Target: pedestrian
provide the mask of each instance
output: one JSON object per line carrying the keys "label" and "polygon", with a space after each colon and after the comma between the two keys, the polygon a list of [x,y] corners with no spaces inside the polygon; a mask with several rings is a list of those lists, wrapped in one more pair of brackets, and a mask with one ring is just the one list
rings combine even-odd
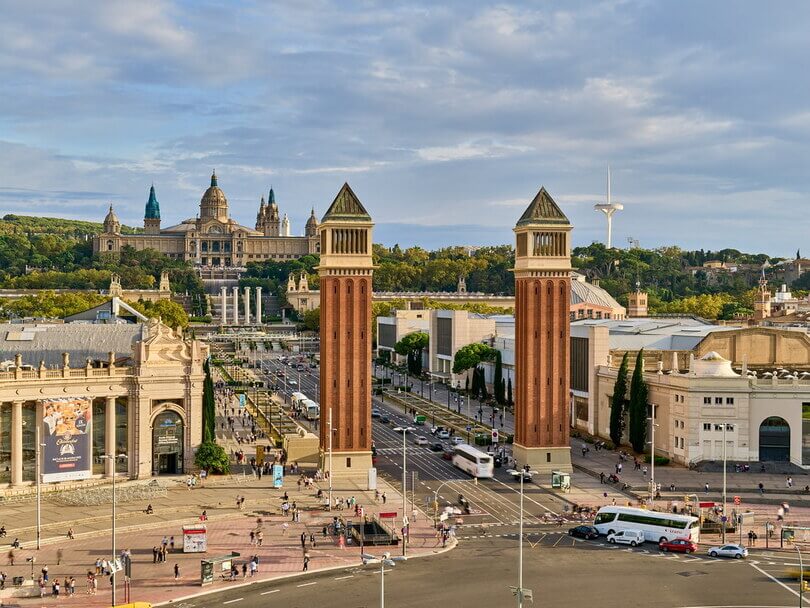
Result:
{"label": "pedestrian", "polygon": [[158,551],[157,546],[153,546],[152,552],[153,556],[153,564],[155,564],[157,563],[158,555]]}
{"label": "pedestrian", "polygon": [[61,565],[61,563],[63,556],[63,550],[62,548],[58,548],[56,553],[57,559],[57,565]]}
{"label": "pedestrian", "polygon": [[749,547],[753,545],[753,534],[754,536],[753,530],[749,530],[748,535],[747,533],[748,539],[748,545]]}
{"label": "pedestrian", "polygon": [[9,564],[7,565],[14,566],[14,562],[15,556],[13,549],[10,549],[7,555],[8,563]]}
{"label": "pedestrian", "polygon": [[176,563],[174,565],[174,578],[176,581],[179,577],[180,573],[179,565],[180,564]]}
{"label": "pedestrian", "polygon": [[384,505],[385,505],[387,500],[386,494],[384,491],[382,494],[382,500]]}
{"label": "pedestrian", "polygon": [[76,582],[75,577],[71,577],[69,583],[69,595],[72,596],[75,594],[75,586]]}
{"label": "pedestrian", "polygon": [[263,545],[263,533],[260,529],[256,534],[256,538],[258,547],[262,547]]}
{"label": "pedestrian", "polygon": [[49,581],[49,569],[47,565],[44,565],[41,571],[43,578],[46,583]]}
{"label": "pedestrian", "polygon": [[311,533],[309,536],[311,549],[316,547],[316,541],[314,533]]}
{"label": "pedestrian", "polygon": [[621,474],[623,469],[623,465],[620,461],[617,466],[617,474]]}
{"label": "pedestrian", "polygon": [[301,570],[305,572],[308,571],[308,566],[310,559],[310,558],[309,554],[305,552],[304,554],[303,563],[303,570]]}
{"label": "pedestrian", "polygon": [[251,546],[253,546],[255,541],[255,533],[252,529],[249,533],[249,541]]}
{"label": "pedestrian", "polygon": [[670,486],[670,490],[671,492],[675,492],[676,491],[676,487],[675,483],[671,483]]}
{"label": "pedestrian", "polygon": [[169,544],[170,546],[171,551],[174,552],[175,546],[175,539],[173,535],[170,538]]}
{"label": "pedestrian", "polygon": [[759,482],[758,485],[758,489],[761,495],[764,495],[765,491],[763,482]]}
{"label": "pedestrian", "polygon": [[5,588],[5,583],[7,576],[6,572],[0,571],[0,591],[4,590]]}
{"label": "pedestrian", "polygon": [[792,488],[793,482],[792,477],[790,476],[788,476],[786,480],[786,484],[787,488]]}
{"label": "pedestrian", "polygon": [[757,538],[758,540],[758,536],[754,531],[753,533],[752,542],[752,546],[756,546]]}
{"label": "pedestrian", "polygon": [[305,549],[306,547],[306,540],[307,536],[305,532],[302,532],[300,538],[302,549]]}
{"label": "pedestrian", "polygon": [[705,492],[707,495],[709,492],[709,484],[707,481],[704,486]]}
{"label": "pedestrian", "polygon": [[242,566],[242,571],[243,579],[246,578],[247,578],[247,570],[248,568],[247,563],[243,563]]}
{"label": "pedestrian", "polygon": [[74,533],[74,531],[72,527],[69,527],[68,531],[67,532],[67,537],[72,540],[75,538]]}
{"label": "pedestrian", "polygon": [[58,579],[56,579],[53,584],[52,590],[53,592],[53,596],[57,599],[59,598],[60,590],[60,585]]}

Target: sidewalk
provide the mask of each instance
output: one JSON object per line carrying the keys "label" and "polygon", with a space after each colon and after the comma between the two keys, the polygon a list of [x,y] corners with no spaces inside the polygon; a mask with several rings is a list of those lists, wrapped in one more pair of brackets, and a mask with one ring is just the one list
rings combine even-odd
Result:
{"label": "sidewalk", "polygon": [[[133,561],[132,599],[137,601],[164,602],[235,584],[218,578],[212,585],[200,588],[200,558],[226,555],[233,551],[241,555],[236,561],[241,565],[255,555],[259,556],[259,574],[248,580],[259,581],[300,573],[303,563],[301,533],[307,534],[306,547],[311,559],[309,571],[360,565],[360,548],[351,544],[341,549],[332,537],[322,535],[323,526],[332,521],[333,514],[349,517],[349,510],[330,513],[319,506],[314,490],[298,492],[296,485],[297,476],[288,476],[283,489],[272,489],[272,479],[257,480],[249,476],[250,484],[240,485],[230,480],[189,491],[184,488],[170,490],[163,502],[153,501],[154,515],[148,516],[143,513],[144,504],[119,505],[116,550],[130,549]],[[56,508],[50,504],[44,505],[43,512],[58,529],[66,530],[74,518],[77,538],[70,541],[50,527],[45,532],[46,541],[38,552],[32,546],[33,531],[17,534],[23,524],[32,521],[32,505],[27,504],[27,511],[9,514],[5,508],[1,514],[9,531],[8,543],[17,535],[25,542],[23,549],[15,551],[15,566],[8,565],[4,549],[2,570],[8,574],[7,595],[13,576],[22,576],[31,581],[31,565],[25,559],[35,555],[34,578],[38,577],[43,566],[48,564],[50,579],[76,578],[76,593],[82,606],[110,606],[111,592],[107,577],[100,577],[98,595],[91,596],[86,594],[86,575],[98,558],[109,558],[111,546],[109,505],[94,507],[99,513],[87,518],[87,508]],[[433,529],[429,518],[420,512],[411,529],[410,556],[432,554],[441,550],[441,544]],[[208,550],[206,554],[182,554],[182,524],[199,523],[198,515],[204,508],[208,510]],[[373,494],[344,483],[332,489],[335,496],[355,496],[368,514],[378,513],[382,505],[375,503]],[[285,489],[302,510],[300,524],[280,514],[281,497]],[[159,544],[164,537],[174,536],[176,549],[168,555],[165,563],[153,564],[152,547]],[[401,500],[394,489],[381,481],[380,486],[390,498],[384,510],[398,512],[397,528],[401,517]],[[22,607],[57,603],[53,598],[14,598]],[[250,544],[249,532],[260,528],[264,535],[262,548]],[[246,496],[245,511],[239,511],[234,501],[237,494]],[[123,603],[123,576],[119,573],[117,603]],[[173,571],[175,563],[179,566],[180,577],[175,581]],[[395,553],[401,552],[401,545],[388,549]],[[60,551],[64,555],[61,564],[57,564]]]}

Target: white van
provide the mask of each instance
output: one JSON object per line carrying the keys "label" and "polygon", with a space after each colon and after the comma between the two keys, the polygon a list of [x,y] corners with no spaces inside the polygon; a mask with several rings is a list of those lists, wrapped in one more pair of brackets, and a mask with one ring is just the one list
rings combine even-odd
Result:
{"label": "white van", "polygon": [[628,544],[633,547],[645,543],[645,536],[643,531],[639,530],[622,530],[606,536],[609,543],[620,544]]}

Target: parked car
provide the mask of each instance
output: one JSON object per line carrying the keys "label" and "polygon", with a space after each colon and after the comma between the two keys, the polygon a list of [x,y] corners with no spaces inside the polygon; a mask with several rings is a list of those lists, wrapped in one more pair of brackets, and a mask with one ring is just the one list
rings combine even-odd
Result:
{"label": "parked car", "polygon": [[414,443],[417,445],[422,446],[427,445],[429,444],[428,440],[425,437],[419,436],[415,438]]}
{"label": "parked car", "polygon": [[435,443],[430,446],[431,451],[436,452],[440,452],[444,451],[444,446],[440,443]]}
{"label": "parked car", "polygon": [[449,431],[445,429],[441,429],[436,432],[436,436],[440,439],[449,439],[450,437],[450,433]]}
{"label": "parked car", "polygon": [[608,542],[614,544],[628,544],[633,547],[644,543],[645,539],[644,532],[639,530],[622,530],[612,534],[608,534],[607,539]]}
{"label": "parked car", "polygon": [[598,538],[599,534],[598,530],[595,527],[586,525],[581,525],[569,529],[568,534],[573,537],[588,539],[593,539]]}
{"label": "parked car", "polygon": [[674,539],[667,542],[663,542],[659,543],[659,550],[666,552],[672,552],[693,553],[698,550],[698,545],[689,539],[681,538],[683,539]]}
{"label": "parked car", "polygon": [[712,557],[730,557],[740,559],[748,556],[748,549],[742,546],[735,544],[729,544],[716,547],[712,547],[706,552]]}

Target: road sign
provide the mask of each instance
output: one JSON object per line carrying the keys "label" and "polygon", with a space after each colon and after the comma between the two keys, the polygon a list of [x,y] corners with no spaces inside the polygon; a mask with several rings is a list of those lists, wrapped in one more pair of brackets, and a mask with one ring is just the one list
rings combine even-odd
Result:
{"label": "road sign", "polygon": [[715,502],[709,501],[705,501],[707,502],[699,502],[698,505],[701,508],[712,508],[715,506]]}
{"label": "road sign", "polygon": [[741,497],[739,496],[734,496],[733,500],[735,505],[740,505],[741,503]]}
{"label": "road sign", "polygon": [[471,425],[467,425],[466,428],[467,432],[468,431],[472,430],[472,426]]}
{"label": "road sign", "polygon": [[492,439],[492,443],[498,443],[499,439],[499,433],[497,429],[492,429],[491,433]]}
{"label": "road sign", "polygon": [[385,518],[396,518],[397,514],[396,510],[393,512],[379,512],[378,517],[382,519]]}

